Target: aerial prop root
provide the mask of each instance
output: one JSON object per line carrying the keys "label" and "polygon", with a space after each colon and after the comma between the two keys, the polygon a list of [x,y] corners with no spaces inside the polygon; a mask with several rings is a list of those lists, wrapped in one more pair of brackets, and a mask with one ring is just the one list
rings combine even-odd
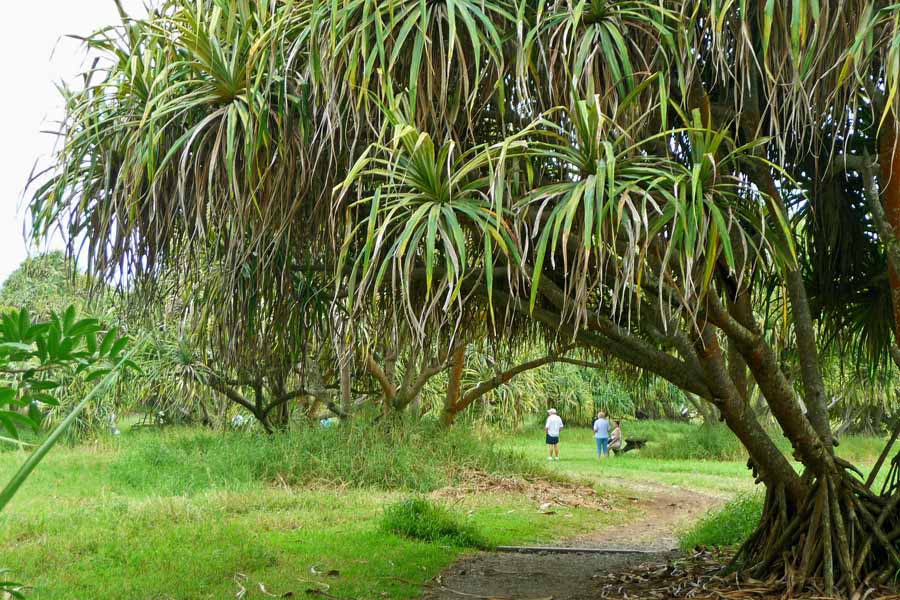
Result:
{"label": "aerial prop root", "polygon": [[900,490],[892,489],[889,494],[879,495],[855,476],[852,466],[838,463],[834,472],[816,475],[807,473],[804,477],[807,492],[799,502],[790,499],[783,486],[777,485],[767,488],[761,520],[757,528],[740,548],[728,566],[728,570],[756,580],[781,581],[788,596],[809,587],[821,590],[828,595],[862,597],[866,589],[882,586],[900,571],[900,555],[897,550],[900,539]]}

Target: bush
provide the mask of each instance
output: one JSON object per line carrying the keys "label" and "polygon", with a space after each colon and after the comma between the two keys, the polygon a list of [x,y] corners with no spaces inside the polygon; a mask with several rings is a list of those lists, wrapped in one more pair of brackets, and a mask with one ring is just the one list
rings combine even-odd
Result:
{"label": "bush", "polygon": [[[649,444],[643,454],[648,458],[694,460],[745,460],[746,452],[735,435],[723,424],[704,424],[700,425],[684,424],[659,439],[652,435],[647,435],[654,443]],[[627,441],[629,432],[624,435]]]}
{"label": "bush", "polygon": [[461,518],[444,507],[435,504],[423,498],[412,498],[386,507],[382,521],[382,527],[384,531],[412,539],[454,546],[470,548],[489,549],[490,545],[480,533],[470,525],[464,523]]}
{"label": "bush", "polygon": [[741,543],[749,537],[759,523],[762,515],[763,499],[760,494],[740,496],[727,504],[722,508],[698,522],[680,537],[680,545],[683,550],[688,551],[698,546],[733,546]]}
{"label": "bush", "polygon": [[325,428],[312,424],[281,434],[272,435],[244,432],[217,433],[181,429],[153,430],[124,434],[122,450],[110,467],[113,480],[138,491],[163,495],[181,495],[213,488],[232,489],[258,481],[268,481],[291,485],[321,483],[366,488],[395,489],[426,493],[453,483],[464,470],[477,469],[492,473],[546,476],[546,468],[518,453],[497,448],[491,439],[481,439],[464,428],[443,429],[434,424],[395,423],[375,426],[360,422]]}

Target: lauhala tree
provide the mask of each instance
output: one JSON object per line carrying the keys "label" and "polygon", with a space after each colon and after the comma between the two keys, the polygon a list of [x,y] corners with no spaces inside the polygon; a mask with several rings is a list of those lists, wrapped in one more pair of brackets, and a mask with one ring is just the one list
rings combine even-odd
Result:
{"label": "lauhala tree", "polygon": [[[358,221],[369,228],[359,256],[383,253],[384,261],[369,282],[377,289],[386,264],[420,252],[427,268],[439,257],[447,261],[444,290],[460,289],[520,310],[554,328],[571,327],[574,338],[655,373],[712,402],[749,451],[754,471],[769,488],[763,522],[738,555],[737,563],[760,577],[778,564],[792,564],[790,586],[802,588],[808,579],[820,575],[827,593],[888,577],[897,566],[890,536],[893,486],[872,492],[873,475],[862,481],[834,451],[817,328],[825,328],[836,313],[856,301],[869,265],[855,264],[857,281],[829,304],[811,303],[806,286],[828,275],[821,262],[834,247],[814,246],[823,233],[824,192],[802,182],[811,165],[857,183],[857,222],[871,220],[877,229],[863,225],[842,238],[872,241],[889,255],[892,232],[884,226],[878,189],[890,200],[890,181],[871,182],[871,167],[838,139],[865,124],[864,105],[876,116],[889,114],[883,104],[893,88],[889,77],[869,72],[829,79],[795,43],[781,49],[834,86],[828,97],[793,94],[804,82],[758,71],[729,89],[701,76],[686,90],[660,90],[658,107],[639,102],[653,79],[635,87],[612,108],[601,96],[542,114],[531,131],[520,132],[491,147],[489,138],[461,165],[447,161],[448,194],[458,176],[456,197],[440,206],[443,213],[416,205],[422,196],[407,167],[416,173],[431,154],[429,135],[398,118],[392,125],[393,146],[373,169],[364,155],[350,179],[373,212]],[[457,262],[471,240],[459,242],[450,213],[474,196],[484,211],[508,214],[485,227],[471,219],[483,240],[495,239],[509,268],[498,271],[488,243],[475,264]],[[742,6],[736,15],[720,14],[714,17],[762,27],[758,38],[764,47],[804,35],[797,22],[827,20],[827,15],[800,14],[801,6],[793,8],[794,25],[771,7],[751,21],[752,7]],[[806,470],[798,475],[774,447],[749,408],[751,382],[759,389]],[[769,315],[764,293],[773,283],[783,288],[781,306],[788,314],[793,357],[779,349],[766,325]],[[852,108],[848,121],[831,117],[831,134],[823,137],[799,110],[812,99]],[[849,38],[869,37],[863,45],[871,53],[886,26],[884,9],[855,22]],[[737,53],[757,50],[711,35],[697,46],[712,60],[728,61],[715,44]],[[842,340],[870,338],[881,323],[869,322],[839,336]],[[391,193],[393,203],[405,202],[410,211],[387,210],[377,216],[379,193]],[[842,50],[845,69],[861,58],[855,41]],[[595,8],[595,19],[616,18],[612,3]],[[397,292],[410,296],[407,286],[415,273],[408,267]],[[453,156],[452,139],[443,145],[440,156]],[[830,232],[846,222],[832,213]],[[669,108],[666,97],[680,94],[678,103]],[[779,89],[793,90],[782,100]]]}
{"label": "lauhala tree", "polygon": [[[484,210],[504,214],[490,225],[506,231],[496,236],[506,270],[486,251],[473,266],[455,262],[470,241],[444,234],[454,226],[449,216],[417,207],[416,179],[405,176],[406,165],[419,169],[431,138],[400,118],[392,126],[393,146],[381,162],[390,168],[369,167],[366,155],[348,180],[374,209],[359,220],[369,228],[360,255],[383,253],[384,261],[370,282],[376,290],[387,262],[418,252],[428,268],[434,255],[449,260],[443,284],[519,310],[587,345],[603,349],[712,402],[748,450],[754,472],[768,489],[763,523],[736,557],[736,564],[758,577],[787,564],[791,590],[819,576],[828,594],[887,579],[900,564],[890,536],[897,518],[894,483],[873,491],[874,474],[863,480],[834,450],[818,332],[840,308],[857,301],[867,265],[855,264],[857,281],[830,305],[810,303],[807,279],[825,276],[822,253],[836,250],[814,244],[823,234],[820,214],[812,217],[825,193],[800,181],[811,165],[857,182],[863,208],[854,216],[875,226],[858,228],[856,237],[875,242],[890,259],[893,235],[878,192],[890,206],[890,180],[872,181],[871,165],[842,143],[867,121],[860,108],[890,119],[891,77],[870,71],[830,75],[815,68],[835,66],[797,46],[807,19],[816,24],[814,36],[822,36],[828,15],[803,13],[794,5],[792,23],[768,4],[763,14],[744,4],[733,14],[704,14],[734,30],[756,25],[762,56],[739,37],[723,39],[710,30],[694,49],[711,64],[718,60],[734,70],[748,53],[768,68],[740,74],[750,81],[731,81],[731,87],[701,75],[680,90],[660,88],[656,106],[640,102],[653,78],[610,101],[602,96],[575,101],[572,106],[544,111],[531,127],[492,145],[486,139],[462,166],[448,161],[448,179],[463,175],[457,198],[478,197]],[[865,14],[843,38],[810,38],[812,47],[839,48],[845,71],[861,60],[860,47],[877,54],[878,37],[890,39],[886,9]],[[750,382],[757,386],[805,470],[798,474],[776,448],[750,409]],[[768,52],[779,43],[783,54],[833,86],[828,96],[796,93],[804,84],[798,73],[771,75]],[[767,324],[766,290],[779,285],[794,356],[779,349]],[[810,100],[836,104],[839,117],[825,117],[831,134],[816,131],[824,125],[799,111]],[[378,194],[386,190],[409,205],[409,212],[390,211],[377,215]],[[841,332],[840,339],[868,337],[880,323],[857,323],[856,332]],[[594,4],[595,20],[615,19],[614,3]],[[481,239],[490,240],[494,232],[472,220]],[[414,272],[408,268],[398,291],[403,295]],[[394,238],[387,229],[390,221],[401,224]],[[843,225],[832,212],[831,232]],[[408,239],[425,240],[409,250]]]}
{"label": "lauhala tree", "polygon": [[[767,490],[763,522],[736,557],[735,566],[756,576],[776,574],[791,591],[813,585],[846,594],[886,580],[900,565],[895,530],[900,524],[896,482],[876,489],[874,475],[863,477],[836,452],[824,366],[834,352],[862,343],[877,356],[900,355],[884,330],[900,330],[899,178],[895,176],[898,6],[880,2],[705,2],[617,0],[356,0],[336,1],[166,0],[150,17],[98,32],[86,42],[98,57],[81,90],[69,90],[60,153],[34,186],[31,206],[38,233],[61,223],[75,249],[83,239],[94,272],[155,281],[164,270],[195,278],[208,292],[201,300],[231,326],[211,332],[230,350],[259,323],[279,323],[300,309],[293,289],[297,272],[329,273],[335,303],[354,318],[374,310],[401,318],[420,341],[439,330],[448,354],[458,341],[467,311],[487,309],[484,332],[503,339],[522,318],[542,326],[550,338],[584,346],[645,370],[712,404],[747,449],[754,474]],[[793,447],[799,473],[761,425],[750,401],[755,388]],[[867,302],[884,299],[882,319],[854,319],[852,329],[837,325]],[[294,351],[309,340],[274,329],[283,348]],[[248,305],[255,302],[267,319],[246,319]],[[884,359],[869,364],[892,369]]]}
{"label": "lauhala tree", "polygon": [[[338,306],[333,305],[331,285],[320,270],[294,270],[290,287],[293,311],[273,315],[269,310],[270,300],[251,283],[246,283],[258,263],[249,260],[244,264],[245,282],[238,287],[232,302],[243,305],[246,310],[242,326],[231,329],[218,304],[209,300],[208,295],[219,296],[209,285],[216,277],[178,281],[177,277],[169,274],[150,284],[169,290],[157,295],[138,286],[128,292],[131,303],[143,303],[149,293],[158,300],[151,311],[131,309],[140,324],[154,333],[142,356],[146,376],[140,380],[139,393],[155,408],[191,417],[197,411],[206,424],[213,425],[213,411],[207,404],[211,398],[218,406],[219,425],[224,425],[229,406],[252,415],[264,431],[271,433],[288,428],[293,415],[301,411],[313,417],[321,407],[341,416],[350,411],[337,398],[341,389],[337,346],[343,334],[338,328],[347,323]],[[291,305],[282,297],[281,306]]]}

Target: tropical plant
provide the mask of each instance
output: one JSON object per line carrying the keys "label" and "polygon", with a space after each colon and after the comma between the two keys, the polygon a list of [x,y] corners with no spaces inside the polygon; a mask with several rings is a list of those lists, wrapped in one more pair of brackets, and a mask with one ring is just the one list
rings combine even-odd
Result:
{"label": "tropical plant", "polygon": [[[768,488],[761,521],[734,564],[757,578],[783,568],[787,596],[817,580],[826,593],[866,594],[862,587],[889,578],[900,565],[893,532],[900,524],[900,483],[871,487],[892,445],[865,479],[835,449],[829,406],[829,361],[849,366],[848,349],[865,348],[869,373],[900,365],[900,179],[897,175],[900,5],[858,0],[843,3],[592,0],[337,0],[329,2],[165,0],[150,17],[103,30],[86,39],[98,59],[80,90],[69,90],[60,152],[33,188],[31,207],[37,234],[63,223],[74,252],[83,239],[94,271],[106,276],[127,273],[152,288],[170,272],[197,286],[192,310],[232,366],[252,365],[259,348],[269,348],[264,362],[300,364],[304,348],[330,346],[332,359],[357,343],[360,357],[385,357],[400,331],[412,333],[411,363],[432,366],[418,350],[425,347],[446,368],[462,342],[489,339],[509,355],[530,335],[552,348],[575,344],[643,370],[710,404],[747,449],[755,477]],[[791,444],[804,472],[797,472],[757,416],[753,399],[765,406]],[[302,313],[303,298],[330,287],[331,308]],[[410,387],[395,406],[413,402]]]}
{"label": "tropical plant", "polygon": [[0,424],[10,437],[1,439],[7,441],[18,439],[21,426],[37,430],[44,417],[44,408],[60,404],[54,392],[62,389],[68,380],[81,377],[88,382],[101,378],[110,370],[109,363],[116,363],[128,343],[128,338],[120,336],[115,328],[104,331],[97,319],[77,319],[75,307],[70,307],[60,316],[52,313],[49,320],[33,322],[27,309],[3,314],[0,321],[0,404]]}
{"label": "tropical plant", "polygon": [[[77,417],[112,381],[122,369],[133,366],[125,349],[129,342],[128,338],[119,336],[115,329],[104,331],[96,319],[77,319],[75,308],[70,306],[61,317],[52,312],[48,321],[33,322],[27,309],[6,312],[0,316],[0,423],[9,437],[0,435],[0,443],[20,443],[19,439],[20,429],[27,428],[37,431],[43,419],[43,408],[60,404],[54,393],[64,387],[63,379],[83,378],[86,382],[100,380],[34,450],[24,464],[0,492],[0,513],[4,509],[33,470]],[[21,599],[21,585],[10,581],[0,581],[0,592]],[[0,569],[0,576],[8,571]]]}

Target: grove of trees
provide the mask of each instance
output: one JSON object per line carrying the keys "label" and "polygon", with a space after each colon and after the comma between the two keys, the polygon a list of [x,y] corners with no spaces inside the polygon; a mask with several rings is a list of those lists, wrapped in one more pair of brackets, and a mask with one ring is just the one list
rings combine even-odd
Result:
{"label": "grove of trees", "polygon": [[[431,380],[446,372],[445,421],[450,424],[477,392],[547,361],[617,362],[659,378],[710,405],[747,449],[752,473],[767,488],[763,521],[736,557],[735,566],[758,577],[777,571],[790,591],[820,578],[827,592],[847,593],[890,578],[900,567],[900,491],[895,477],[876,489],[874,476],[889,457],[893,439],[868,477],[842,458],[830,414],[850,371],[889,390],[900,361],[900,186],[896,112],[900,106],[900,5],[877,1],[465,0],[162,0],[145,19],[129,18],[85,38],[93,58],[80,86],[68,89],[58,154],[31,185],[30,206],[36,236],[59,226],[94,276],[121,283],[143,299],[165,301],[211,365],[204,380],[276,428],[295,398],[318,398],[338,414],[351,415],[359,387],[380,399],[383,417],[414,408]],[[466,366],[477,349],[508,364],[464,386]],[[761,421],[757,403],[763,403],[793,447],[793,457],[784,456]]]}

